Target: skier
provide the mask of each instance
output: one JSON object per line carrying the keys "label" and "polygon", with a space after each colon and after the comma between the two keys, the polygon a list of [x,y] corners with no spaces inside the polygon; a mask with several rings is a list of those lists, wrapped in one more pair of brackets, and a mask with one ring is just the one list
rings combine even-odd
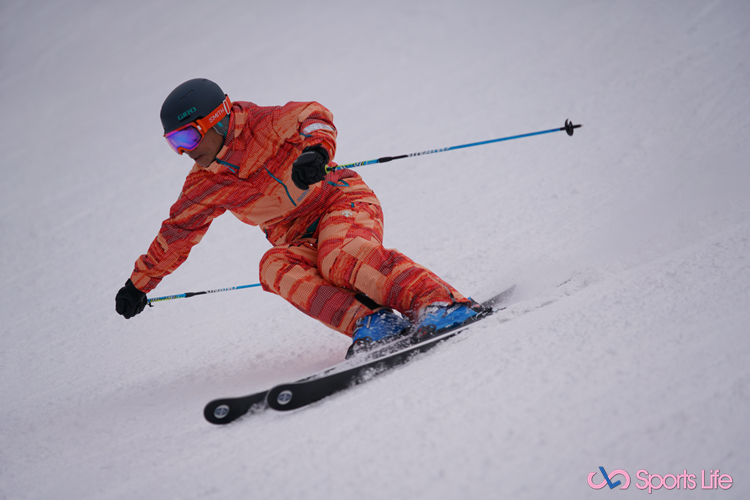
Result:
{"label": "skier", "polygon": [[427,269],[397,251],[383,248],[383,215],[379,200],[357,173],[348,169],[333,170],[337,133],[330,110],[315,102],[290,102],[283,106],[262,107],[249,102],[231,102],[218,85],[207,79],[192,79],[178,86],[168,96],[160,109],[165,140],[179,155],[186,153],[195,162],[173,207],[147,252],[136,260],[132,274],[116,296],[116,312],[128,319],[142,312],[148,302],[146,295],[186,260],[192,247],[200,241],[215,218],[228,211],[247,224],[261,227],[273,247],[260,260],[260,279],[263,289],[282,296],[299,310],[353,339],[348,356],[410,331],[438,331],[461,323],[480,312],[480,307]]}

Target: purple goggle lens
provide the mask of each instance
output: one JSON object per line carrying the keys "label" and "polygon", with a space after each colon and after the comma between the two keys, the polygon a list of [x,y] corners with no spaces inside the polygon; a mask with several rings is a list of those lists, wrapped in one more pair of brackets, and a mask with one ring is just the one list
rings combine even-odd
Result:
{"label": "purple goggle lens", "polygon": [[193,150],[198,145],[202,138],[200,131],[194,126],[188,126],[188,127],[171,132],[165,136],[167,141],[174,151],[180,154],[185,151]]}

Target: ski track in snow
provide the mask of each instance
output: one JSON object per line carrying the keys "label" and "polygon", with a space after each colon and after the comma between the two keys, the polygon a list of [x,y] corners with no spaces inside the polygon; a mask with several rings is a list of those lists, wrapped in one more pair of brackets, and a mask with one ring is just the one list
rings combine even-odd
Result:
{"label": "ski track in snow", "polygon": [[[6,117],[0,124],[2,171],[0,215],[0,499],[259,498],[385,499],[586,498],[607,495],[588,486],[586,476],[600,467],[629,471],[631,498],[649,494],[638,487],[637,470],[663,475],[719,469],[735,480],[730,490],[655,490],[661,498],[747,498],[750,460],[750,326],[750,65],[750,4],[742,0],[490,2],[486,0],[272,3],[170,1],[117,3],[77,0],[39,4],[10,0],[0,4],[0,97]],[[553,134],[420,157],[359,169],[384,204],[387,246],[396,247],[479,301],[516,282],[517,294],[505,310],[404,366],[299,411],[250,415],[222,428],[204,421],[202,407],[216,397],[243,395],[320,371],[342,360],[349,341],[296,311],[279,298],[253,289],[161,303],[128,322],[114,314],[113,297],[153,238],[181,188],[190,161],[174,155],[162,140],[157,111],[170,89],[198,75],[216,80],[232,98],[266,105],[314,99],[332,109],[340,133],[336,161],[343,163],[450,146],[561,126],[566,118],[584,125],[572,136]],[[269,246],[259,231],[228,216],[219,218],[186,263],[150,295],[160,296],[257,282],[257,263]]]}

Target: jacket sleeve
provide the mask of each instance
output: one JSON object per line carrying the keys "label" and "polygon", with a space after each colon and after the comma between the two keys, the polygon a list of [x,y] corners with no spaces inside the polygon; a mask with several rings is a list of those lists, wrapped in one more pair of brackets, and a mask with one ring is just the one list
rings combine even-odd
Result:
{"label": "jacket sleeve", "polygon": [[214,219],[225,212],[224,208],[192,200],[186,193],[185,187],[177,202],[171,207],[169,218],[164,221],[158,234],[151,244],[146,254],[137,259],[131,279],[136,288],[146,293],[154,289],[164,277],[176,270],[187,258],[193,246],[200,242]]}
{"label": "jacket sleeve", "polygon": [[300,134],[305,137],[304,144],[305,147],[320,144],[328,151],[330,160],[333,160],[336,150],[336,143],[337,131],[333,123],[333,116],[331,112],[320,104],[313,102],[305,109],[310,112],[300,122]]}
{"label": "jacket sleeve", "polygon": [[337,131],[333,122],[333,115],[327,108],[316,102],[290,102],[282,107],[280,115],[274,122],[275,131],[283,140],[300,139],[302,148],[315,145],[322,145],[327,151],[331,160],[335,157]]}

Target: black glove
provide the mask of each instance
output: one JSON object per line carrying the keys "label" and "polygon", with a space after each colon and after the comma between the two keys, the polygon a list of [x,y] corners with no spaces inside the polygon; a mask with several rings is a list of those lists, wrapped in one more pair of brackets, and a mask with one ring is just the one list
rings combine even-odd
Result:
{"label": "black glove", "polygon": [[129,278],[124,287],[119,290],[116,296],[116,312],[128,319],[142,312],[148,303],[146,293],[142,292],[136,288]]}
{"label": "black glove", "polygon": [[305,190],[309,188],[309,185],[317,183],[325,179],[327,173],[325,169],[329,160],[328,152],[320,145],[316,145],[305,148],[300,156],[294,161],[292,171],[292,179],[295,185],[300,189]]}

